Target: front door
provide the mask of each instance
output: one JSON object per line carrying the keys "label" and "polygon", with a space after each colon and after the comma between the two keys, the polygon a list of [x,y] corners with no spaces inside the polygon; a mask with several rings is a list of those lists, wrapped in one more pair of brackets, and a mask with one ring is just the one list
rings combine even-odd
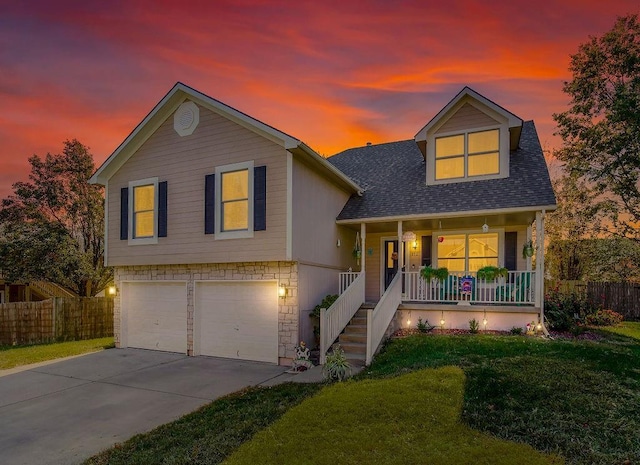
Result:
{"label": "front door", "polygon": [[398,240],[386,240],[384,243],[385,256],[384,277],[384,286],[385,290],[386,290],[398,271]]}

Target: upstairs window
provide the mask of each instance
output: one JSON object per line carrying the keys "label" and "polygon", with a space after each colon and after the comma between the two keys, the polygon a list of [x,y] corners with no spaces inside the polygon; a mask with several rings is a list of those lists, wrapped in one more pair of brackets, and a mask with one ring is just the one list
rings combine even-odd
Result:
{"label": "upstairs window", "polygon": [[499,128],[484,131],[472,132],[435,138],[435,180],[441,180],[499,174],[500,169],[499,146]]}
{"label": "upstairs window", "polygon": [[155,184],[151,184],[133,187],[133,239],[144,238],[149,238],[154,237],[155,211]]}
{"label": "upstairs window", "polygon": [[226,172],[221,173],[221,232],[236,231],[247,231],[249,227],[249,169]]}

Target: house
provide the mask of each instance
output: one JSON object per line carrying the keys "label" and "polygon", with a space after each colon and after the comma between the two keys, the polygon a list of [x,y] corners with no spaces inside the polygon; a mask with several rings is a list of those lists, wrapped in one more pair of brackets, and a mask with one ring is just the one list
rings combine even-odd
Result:
{"label": "house", "polygon": [[[118,293],[115,303],[115,335],[117,347],[132,347],[290,364],[298,341],[310,336],[309,312],[326,294],[340,292],[340,298],[321,317],[321,358],[359,310],[358,323],[365,323],[362,357],[369,361],[389,328],[414,325],[418,317],[450,327],[467,327],[470,318],[482,320],[489,329],[508,328],[543,319],[542,288],[543,262],[542,247],[537,249],[535,270],[531,258],[518,254],[531,238],[534,221],[539,244],[544,238],[544,213],[555,208],[555,199],[534,126],[466,87],[410,140],[350,149],[325,160],[300,140],[178,82],[93,175],[91,182],[106,186],[106,265],[114,267]],[[477,270],[486,264],[509,268],[509,276],[494,282],[477,278]],[[425,280],[418,276],[423,265],[446,266],[450,272],[446,280]]]}

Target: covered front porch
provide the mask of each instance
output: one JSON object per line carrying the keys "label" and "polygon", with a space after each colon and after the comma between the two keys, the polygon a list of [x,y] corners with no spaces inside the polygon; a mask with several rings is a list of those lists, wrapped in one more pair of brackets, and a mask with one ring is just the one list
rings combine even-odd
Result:
{"label": "covered front porch", "polygon": [[[523,327],[533,321],[537,324],[544,322],[543,286],[544,266],[543,247],[533,245],[533,226],[535,222],[536,244],[544,244],[544,211],[514,210],[452,217],[414,218],[408,220],[363,222],[358,225],[342,223],[354,230],[356,268],[339,274],[339,298],[330,308],[321,313],[321,360],[334,342],[365,302],[375,303],[366,307],[366,364],[370,363],[381,342],[394,327],[415,327],[419,317],[443,328],[469,329],[469,319],[475,319],[485,328],[507,330],[515,326]],[[420,271],[424,268],[447,268],[444,276],[425,278]],[[477,272],[488,266],[500,268],[503,272],[491,278]]]}

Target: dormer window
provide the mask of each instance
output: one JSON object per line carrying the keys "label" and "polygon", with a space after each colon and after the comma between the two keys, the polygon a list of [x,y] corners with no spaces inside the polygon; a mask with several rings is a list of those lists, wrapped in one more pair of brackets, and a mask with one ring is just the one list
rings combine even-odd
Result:
{"label": "dormer window", "polygon": [[500,174],[500,158],[499,154],[500,138],[499,128],[474,132],[468,132],[435,138],[435,180],[442,180]]}

